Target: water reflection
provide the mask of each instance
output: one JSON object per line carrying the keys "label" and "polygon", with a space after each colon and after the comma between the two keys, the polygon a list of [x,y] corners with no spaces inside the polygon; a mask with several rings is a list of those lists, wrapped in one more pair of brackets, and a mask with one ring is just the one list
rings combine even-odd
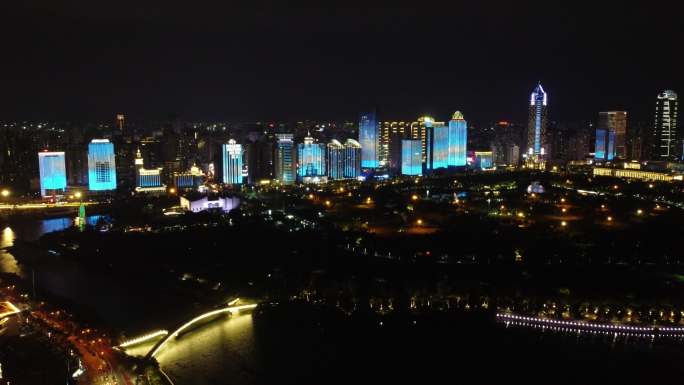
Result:
{"label": "water reflection", "polygon": [[16,260],[6,249],[14,244],[15,234],[13,230],[9,226],[4,228],[0,237],[0,272],[11,273],[21,275],[22,271]]}
{"label": "water reflection", "polygon": [[[36,240],[46,233],[64,230],[74,225],[75,217],[61,217],[48,219],[24,221],[13,223],[3,229],[0,238],[0,273],[11,273],[24,277],[26,274],[15,258],[7,249],[14,245],[15,240],[32,241]],[[106,218],[100,214],[86,217],[87,224],[93,226],[97,225],[100,220]]]}
{"label": "water reflection", "polygon": [[[251,315],[239,315],[226,320],[218,319],[185,334],[176,340],[171,341],[156,357],[162,368],[173,380],[178,385],[226,383],[251,384],[259,383],[255,375],[258,366],[253,326]],[[230,381],[225,377],[229,373]]]}

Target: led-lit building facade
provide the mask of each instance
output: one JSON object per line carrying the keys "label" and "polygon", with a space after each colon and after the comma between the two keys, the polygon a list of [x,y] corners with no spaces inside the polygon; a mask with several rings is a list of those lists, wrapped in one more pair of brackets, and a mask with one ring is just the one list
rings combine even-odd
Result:
{"label": "led-lit building facade", "polygon": [[432,117],[428,116],[423,116],[416,121],[411,123],[409,135],[409,138],[415,140],[421,140],[421,158],[423,163],[427,163],[428,143],[428,128],[435,126],[444,126],[445,122],[436,122]]}
{"label": "led-lit building facade", "polygon": [[362,159],[361,164],[363,169],[373,169],[379,167],[378,149],[379,145],[379,127],[376,114],[374,110],[363,114],[360,116],[359,127],[359,142],[362,147]]}
{"label": "led-lit building facade", "polygon": [[139,148],[136,153],[136,157],[134,161],[136,178],[136,184],[135,188],[136,192],[147,193],[161,193],[166,191],[166,186],[162,184],[161,174],[162,168],[146,169],[144,167],[144,162]]}
{"label": "led-lit building facade", "polygon": [[467,123],[463,115],[460,111],[456,111],[449,122],[448,143],[448,157],[447,166],[458,167],[466,165],[467,151]]}
{"label": "led-lit building facade", "polygon": [[48,197],[60,195],[63,195],[67,186],[66,176],[65,153],[63,152],[48,152],[47,151],[38,153],[38,157],[41,197]]}
{"label": "led-lit building facade", "polygon": [[361,174],[361,156],[362,148],[361,144],[357,141],[352,139],[347,139],[344,145],[344,172],[343,174],[344,178],[353,179],[358,178]]}
{"label": "led-lit building facade", "polygon": [[599,119],[596,131],[595,159],[611,161],[616,157],[623,159],[626,157],[626,138],[627,112],[622,111],[599,112]]}
{"label": "led-lit building facade", "polygon": [[595,146],[594,157],[597,161],[606,159],[607,149],[607,129],[598,127],[596,130],[596,135]]}
{"label": "led-lit building facade", "polygon": [[449,127],[441,123],[435,123],[427,127],[426,133],[427,133],[426,141],[427,145],[426,162],[426,170],[433,170],[448,167],[449,149]]}
{"label": "led-lit building facade", "polygon": [[338,140],[334,139],[327,145],[327,159],[326,157],[328,177],[331,179],[344,179],[344,171],[345,153],[344,146]]}
{"label": "led-lit building facade", "polygon": [[547,125],[547,113],[548,97],[540,82],[530,95],[528,127],[527,134],[527,145],[526,154],[528,166],[537,167],[544,167],[544,161],[546,156],[548,156],[546,145]]}
{"label": "led-lit building facade", "polygon": [[422,175],[422,141],[419,139],[404,139],[401,146],[402,150],[402,164],[401,171],[402,175],[413,176],[418,176]]}
{"label": "led-lit building facade", "polygon": [[174,173],[173,177],[174,185],[177,189],[181,190],[190,189],[196,189],[204,183],[206,178],[203,172],[194,164],[187,172]]}
{"label": "led-lit building facade", "polygon": [[295,147],[293,139],[293,134],[287,133],[280,133],[275,135],[277,139],[276,150],[275,175],[277,180],[282,184],[287,185],[295,183],[296,179],[296,171]]}
{"label": "led-lit building facade", "polygon": [[237,143],[233,138],[228,143],[222,145],[223,173],[223,178],[222,180],[224,184],[238,185],[243,183],[243,174],[242,170],[243,166],[243,152],[242,145]]}
{"label": "led-lit building facade", "polygon": [[297,155],[298,167],[297,173],[300,180],[311,177],[321,177],[326,176],[325,157],[325,145],[321,143],[315,143],[314,138],[306,136],[303,143],[298,144],[298,151]]}
{"label": "led-lit building facade", "polygon": [[408,138],[411,127],[411,122],[407,121],[385,121],[380,123],[379,159],[379,163],[381,167],[386,166],[392,174],[400,173],[401,168],[401,141]]}
{"label": "led-lit building facade", "polygon": [[474,164],[475,168],[482,170],[491,169],[494,167],[493,160],[493,153],[490,151],[474,151]]}
{"label": "led-lit building facade", "polygon": [[677,148],[678,139],[678,122],[677,118],[678,112],[678,96],[673,90],[666,90],[658,95],[656,105],[655,119],[653,133],[652,158],[655,160],[672,160],[676,158],[680,149]]}
{"label": "led-lit building facade", "polygon": [[108,139],[93,139],[88,146],[88,182],[90,191],[111,191],[117,189],[116,180],[116,168],[114,146]]}

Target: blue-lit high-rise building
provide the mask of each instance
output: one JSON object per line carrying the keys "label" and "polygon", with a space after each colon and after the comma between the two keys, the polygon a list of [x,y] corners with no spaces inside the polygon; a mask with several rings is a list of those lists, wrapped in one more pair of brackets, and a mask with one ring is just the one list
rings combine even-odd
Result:
{"label": "blue-lit high-rise building", "polygon": [[222,145],[223,171],[223,183],[228,184],[237,185],[242,184],[243,180],[242,170],[243,162],[243,154],[242,145],[237,143],[233,138],[228,143]]}
{"label": "blue-lit high-rise building", "polygon": [[315,143],[313,138],[308,136],[304,138],[304,142],[298,145],[298,168],[297,172],[300,180],[304,180],[304,178],[312,178],[326,176],[325,157],[325,145],[321,143]]}
{"label": "blue-lit high-rise building", "polygon": [[467,123],[463,115],[460,111],[456,111],[449,122],[448,143],[448,166],[455,167],[466,166],[467,160]]}
{"label": "blue-lit high-rise building", "polygon": [[88,176],[89,190],[94,191],[109,191],[116,190],[117,186],[116,181],[116,170],[114,146],[108,139],[94,139],[89,143],[88,150]]}
{"label": "blue-lit high-rise building", "polygon": [[344,146],[338,140],[334,139],[327,145],[327,158],[326,158],[328,177],[331,179],[344,179],[344,168],[345,156]]}
{"label": "blue-lit high-rise building", "polygon": [[38,153],[38,157],[40,181],[40,189],[42,198],[64,194],[67,186],[66,175],[65,156],[65,152],[48,152],[47,151]]}
{"label": "blue-lit high-rise building", "polygon": [[365,113],[360,116],[359,127],[359,142],[362,147],[362,152],[361,167],[365,169],[373,169],[379,167],[379,126],[377,118],[375,110]]}
{"label": "blue-lit high-rise building", "polygon": [[[626,130],[627,112],[623,111],[609,111],[607,112],[600,112],[596,131],[595,152],[595,159],[600,161],[604,160],[611,161],[617,157],[625,160],[626,154],[624,140]],[[619,144],[622,139],[623,143]]]}
{"label": "blue-lit high-rise building", "polygon": [[422,175],[422,141],[419,139],[404,139],[401,146],[402,152],[402,164],[401,169],[402,175],[414,176],[418,176]]}
{"label": "blue-lit high-rise building", "polygon": [[358,141],[351,139],[347,139],[344,145],[345,156],[344,161],[344,178],[355,179],[361,175],[361,157],[362,147]]}
{"label": "blue-lit high-rise building", "polygon": [[286,185],[293,184],[296,179],[296,175],[295,166],[296,168],[295,150],[293,138],[293,134],[289,133],[279,133],[275,135],[277,139],[275,159],[275,177],[280,183]]}
{"label": "blue-lit high-rise building", "polygon": [[548,150],[546,145],[547,135],[547,111],[548,97],[540,82],[530,95],[529,113],[527,137],[527,147],[526,151],[527,163],[529,167],[539,168],[543,168],[545,163],[545,157],[548,156]]}
{"label": "blue-lit high-rise building", "polygon": [[597,127],[596,132],[595,146],[594,157],[597,160],[601,160],[601,161],[606,159],[607,131],[605,128]]}
{"label": "blue-lit high-rise building", "polygon": [[435,122],[427,127],[426,148],[427,146],[426,157],[426,169],[431,170],[448,167],[449,149],[449,127],[441,123]]}

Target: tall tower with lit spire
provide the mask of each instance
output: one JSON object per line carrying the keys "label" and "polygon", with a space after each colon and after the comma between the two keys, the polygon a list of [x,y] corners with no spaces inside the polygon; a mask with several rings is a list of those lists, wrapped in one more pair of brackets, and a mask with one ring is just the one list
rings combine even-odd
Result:
{"label": "tall tower with lit spire", "polygon": [[528,166],[536,168],[543,168],[545,159],[548,154],[548,149],[546,144],[547,126],[547,114],[548,96],[539,82],[530,96],[529,109],[529,114],[526,151],[526,162]]}

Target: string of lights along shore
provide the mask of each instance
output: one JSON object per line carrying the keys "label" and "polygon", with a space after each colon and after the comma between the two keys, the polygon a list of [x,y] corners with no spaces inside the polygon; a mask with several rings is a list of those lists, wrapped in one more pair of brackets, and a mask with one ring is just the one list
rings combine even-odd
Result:
{"label": "string of lights along shore", "polygon": [[[665,90],[655,94],[653,120],[649,122],[630,121],[628,111],[619,110],[597,111],[595,121],[583,123],[563,123],[552,120],[552,98],[540,82],[533,86],[528,98],[528,119],[525,125],[502,119],[488,125],[468,124],[466,111],[455,110],[448,119],[425,115],[410,120],[394,119],[373,108],[361,113],[357,122],[323,122],[305,121],[293,123],[259,122],[244,124],[214,123],[187,123],[175,118],[154,127],[145,127],[127,123],[125,114],[117,113],[113,125],[99,125],[96,130],[72,128],[64,135],[64,129],[47,123],[31,125],[5,124],[3,128],[6,139],[0,142],[0,165],[3,169],[1,185],[10,195],[12,190],[34,191],[45,199],[59,200],[68,197],[129,192],[136,194],[164,194],[197,191],[206,193],[212,183],[228,190],[239,190],[247,186],[309,184],[325,183],[337,180],[363,180],[511,170],[519,168],[546,170],[570,167],[590,167],[593,174],[659,180],[681,179],[684,142],[678,128],[678,98],[675,91]],[[18,136],[27,130],[35,130],[35,142],[23,143]],[[20,180],[30,181],[22,187]]]}

